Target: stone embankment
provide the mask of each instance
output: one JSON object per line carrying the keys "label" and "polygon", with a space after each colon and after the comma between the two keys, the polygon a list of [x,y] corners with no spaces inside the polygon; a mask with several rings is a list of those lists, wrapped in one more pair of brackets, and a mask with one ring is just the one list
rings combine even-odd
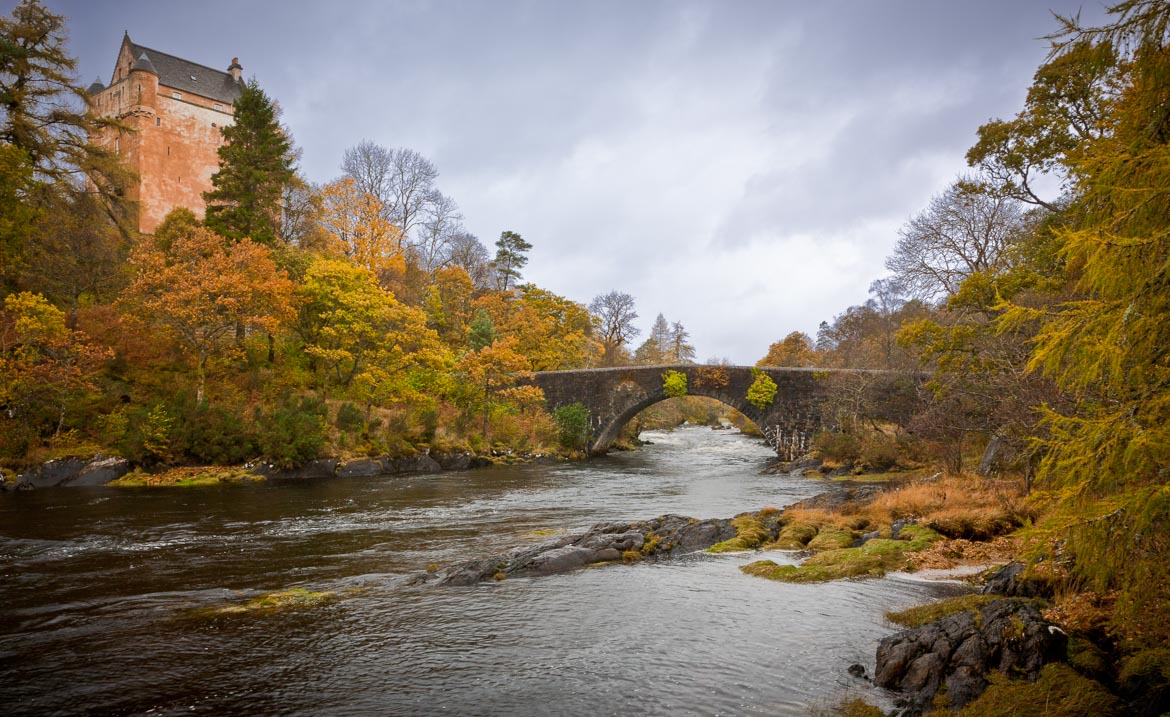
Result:
{"label": "stone embankment", "polygon": [[[334,458],[316,459],[296,468],[284,469],[269,463],[258,462],[244,466],[243,470],[260,478],[276,480],[293,480],[364,477],[379,475],[455,471],[491,465],[495,460],[463,452],[425,454],[396,458],[385,456],[355,459],[346,461]],[[92,459],[68,458],[52,460],[0,481],[0,491],[20,491],[56,487],[91,487],[105,485],[131,472],[133,465],[124,458],[98,455]]]}

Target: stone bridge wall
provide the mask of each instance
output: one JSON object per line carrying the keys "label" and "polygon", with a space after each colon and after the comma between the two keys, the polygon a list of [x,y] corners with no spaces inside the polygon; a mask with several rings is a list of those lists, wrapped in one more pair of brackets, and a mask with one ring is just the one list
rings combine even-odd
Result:
{"label": "stone bridge wall", "polygon": [[536,373],[533,382],[543,390],[550,411],[579,401],[589,409],[592,423],[591,453],[604,453],[626,423],[644,408],[667,398],[663,386],[663,378],[667,371],[679,371],[687,376],[687,394],[713,398],[744,413],[760,428],[768,442],[782,458],[792,460],[808,451],[814,435],[827,425],[823,409],[829,389],[826,377],[830,372],[793,368],[760,368],[778,387],[774,402],[760,410],[747,401],[747,392],[755,379],[750,366],[663,365],[545,372]]}

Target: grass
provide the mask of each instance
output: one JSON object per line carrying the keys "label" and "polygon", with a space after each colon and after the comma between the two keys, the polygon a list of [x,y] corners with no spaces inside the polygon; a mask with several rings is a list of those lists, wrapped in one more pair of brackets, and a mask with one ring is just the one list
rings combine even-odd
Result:
{"label": "grass", "polygon": [[1033,683],[1021,680],[1010,680],[1007,676],[996,673],[989,675],[990,685],[978,699],[959,710],[934,710],[930,714],[942,717],[996,717],[1007,715],[1022,717],[1056,715],[1063,717],[1108,717],[1124,714],[1124,707],[1118,698],[1108,692],[1100,683],[1082,676],[1067,664],[1053,663],[1043,668],[1038,679]]}
{"label": "grass", "polygon": [[913,607],[900,611],[886,612],[886,618],[896,624],[911,628],[920,626],[951,615],[966,612],[977,612],[985,605],[995,600],[1005,598],[996,595],[968,594],[924,605]]}
{"label": "grass", "polygon": [[264,477],[238,469],[197,467],[198,468],[173,468],[157,474],[147,473],[139,469],[107,484],[119,487],[190,487],[263,481]]}

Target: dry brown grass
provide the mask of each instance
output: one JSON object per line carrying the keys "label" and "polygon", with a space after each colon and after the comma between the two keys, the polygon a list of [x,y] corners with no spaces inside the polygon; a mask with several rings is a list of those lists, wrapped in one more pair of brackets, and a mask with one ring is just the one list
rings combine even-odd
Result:
{"label": "dry brown grass", "polygon": [[908,561],[915,570],[932,569],[948,569],[963,565],[992,565],[1009,562],[1018,553],[1019,543],[1018,539],[1008,536],[1001,536],[989,542],[977,542],[964,539],[944,540],[932,544],[924,550],[907,555]]}

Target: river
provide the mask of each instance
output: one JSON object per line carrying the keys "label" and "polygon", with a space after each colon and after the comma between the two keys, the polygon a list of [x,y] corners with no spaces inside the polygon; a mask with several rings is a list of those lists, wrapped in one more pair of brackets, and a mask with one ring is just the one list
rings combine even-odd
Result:
{"label": "river", "polygon": [[[926,601],[955,588],[900,578],[790,586],[745,576],[737,568],[754,558],[747,554],[697,555],[670,562],[609,566],[538,579],[513,579],[471,588],[405,585],[406,577],[426,568],[538,541],[549,531],[580,531],[601,520],[638,520],[668,513],[714,518],[786,504],[825,490],[824,483],[759,473],[772,453],[765,446],[734,431],[686,428],[642,435],[653,443],[640,450],[581,463],[501,467],[457,473],[180,489],[59,489],[0,495],[0,702],[6,715],[98,714],[321,715],[797,715],[830,703],[848,688],[878,702],[888,699],[845,673],[852,662],[871,666],[877,640],[892,631],[882,612]],[[264,614],[188,617],[190,609],[234,602],[293,587],[340,592],[342,598],[317,607]]]}

